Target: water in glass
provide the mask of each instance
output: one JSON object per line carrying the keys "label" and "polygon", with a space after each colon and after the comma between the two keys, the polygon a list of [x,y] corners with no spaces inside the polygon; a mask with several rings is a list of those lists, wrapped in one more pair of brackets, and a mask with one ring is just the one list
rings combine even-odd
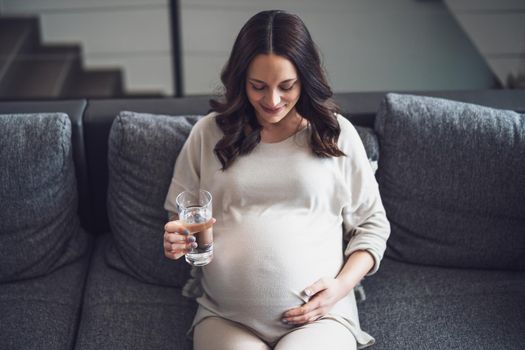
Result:
{"label": "water in glass", "polygon": [[[196,239],[197,248],[193,248],[186,254],[185,258],[188,263],[193,266],[203,266],[209,263],[213,257],[213,241],[208,232],[204,231],[204,232],[195,233],[194,235]],[[212,215],[211,210],[205,207],[197,206],[190,206],[180,211],[180,218],[183,222],[188,224],[203,223],[211,219]]]}

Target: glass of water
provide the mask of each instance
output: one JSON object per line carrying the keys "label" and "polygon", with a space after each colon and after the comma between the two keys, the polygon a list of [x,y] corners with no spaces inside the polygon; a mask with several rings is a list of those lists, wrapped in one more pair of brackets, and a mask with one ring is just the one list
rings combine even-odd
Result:
{"label": "glass of water", "polygon": [[[193,191],[184,191],[177,196],[176,201],[179,217],[183,224],[189,224],[204,223],[208,221],[212,218],[212,196],[210,192],[201,189]],[[204,231],[193,233],[197,244],[197,248],[192,248],[185,256],[186,261],[193,266],[203,266],[208,264],[213,259],[213,236],[212,229],[208,229]]]}

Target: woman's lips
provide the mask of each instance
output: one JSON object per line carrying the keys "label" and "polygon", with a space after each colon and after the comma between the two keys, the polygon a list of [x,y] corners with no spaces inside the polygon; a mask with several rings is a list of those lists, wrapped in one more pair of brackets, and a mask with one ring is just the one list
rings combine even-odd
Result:
{"label": "woman's lips", "polygon": [[271,114],[277,114],[283,110],[284,110],[284,106],[282,106],[275,108],[269,108],[262,105],[261,106],[261,107],[266,113]]}

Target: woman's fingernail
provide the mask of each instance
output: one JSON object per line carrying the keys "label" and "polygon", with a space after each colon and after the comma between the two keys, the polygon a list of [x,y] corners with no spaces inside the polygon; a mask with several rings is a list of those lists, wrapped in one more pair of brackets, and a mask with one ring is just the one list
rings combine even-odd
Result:
{"label": "woman's fingernail", "polygon": [[190,234],[188,233],[190,233],[188,229],[184,229],[183,232],[183,234],[188,235]]}
{"label": "woman's fingernail", "polygon": [[195,242],[195,240],[196,240],[194,236],[189,236],[188,238],[188,242],[193,243],[191,242]]}
{"label": "woman's fingernail", "polygon": [[288,320],[284,319],[280,320],[283,322],[281,323],[288,324]]}
{"label": "woman's fingernail", "polygon": [[312,291],[310,289],[306,289],[305,288],[304,293],[306,296],[310,296],[312,295]]}
{"label": "woman's fingernail", "polygon": [[195,249],[196,247],[197,249],[198,245],[196,242],[192,242],[194,243],[191,243],[191,247]]}

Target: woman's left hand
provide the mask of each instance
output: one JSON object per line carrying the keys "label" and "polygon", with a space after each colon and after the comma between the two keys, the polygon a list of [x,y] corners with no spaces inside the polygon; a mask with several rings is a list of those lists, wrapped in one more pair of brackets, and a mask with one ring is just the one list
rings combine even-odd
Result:
{"label": "woman's left hand", "polygon": [[335,278],[326,278],[326,277],[319,280],[304,290],[304,294],[310,297],[309,301],[302,305],[302,306],[290,309],[283,314],[282,321],[284,323],[294,325],[299,325],[314,321],[328,314],[334,305],[352,290],[346,286],[339,280]]}

